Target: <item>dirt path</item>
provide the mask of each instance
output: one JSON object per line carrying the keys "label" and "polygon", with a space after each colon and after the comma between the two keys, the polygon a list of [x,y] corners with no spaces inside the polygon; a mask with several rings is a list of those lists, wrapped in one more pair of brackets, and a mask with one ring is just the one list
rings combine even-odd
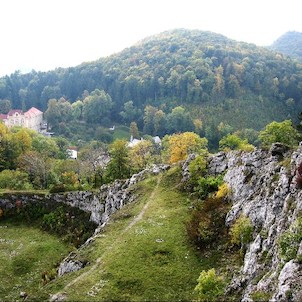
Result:
{"label": "dirt path", "polygon": [[121,235],[128,231],[131,228],[139,221],[141,220],[145,212],[149,206],[150,204],[153,200],[156,192],[159,186],[162,176],[163,175],[159,175],[159,176],[157,179],[157,183],[150,196],[148,201],[144,206],[140,213],[135,217],[134,218],[129,224],[123,231],[121,234]]}
{"label": "dirt path", "polygon": [[130,229],[142,219],[144,214],[148,208],[151,202],[153,201],[158,188],[161,181],[162,175],[158,175],[157,181],[156,185],[150,195],[149,199],[142,209],[138,215],[133,218],[133,219],[128,225],[120,234],[114,242],[110,245],[109,245],[105,251],[102,256],[97,259],[95,264],[87,271],[83,273],[73,280],[66,284],[62,291],[51,296],[52,297],[48,300],[52,302],[64,300],[65,294],[66,296],[65,291],[70,287],[84,278],[98,268],[103,259],[109,251],[111,251],[114,246],[120,241],[123,234],[130,230]]}

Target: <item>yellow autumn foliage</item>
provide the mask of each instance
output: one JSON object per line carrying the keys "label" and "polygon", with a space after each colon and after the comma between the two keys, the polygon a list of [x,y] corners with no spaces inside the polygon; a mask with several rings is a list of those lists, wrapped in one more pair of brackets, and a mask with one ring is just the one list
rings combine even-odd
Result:
{"label": "yellow autumn foliage", "polygon": [[200,138],[200,136],[195,133],[191,132],[183,132],[185,133],[174,134],[170,136],[168,140],[169,146],[169,162],[171,163],[175,163],[182,160],[185,160],[189,154],[194,153],[199,153],[203,150],[207,150],[207,144],[208,142],[206,138]]}
{"label": "yellow autumn foliage", "polygon": [[224,183],[218,187],[218,191],[216,192],[215,197],[220,199],[225,198],[228,194],[230,190],[227,184],[225,183]]}

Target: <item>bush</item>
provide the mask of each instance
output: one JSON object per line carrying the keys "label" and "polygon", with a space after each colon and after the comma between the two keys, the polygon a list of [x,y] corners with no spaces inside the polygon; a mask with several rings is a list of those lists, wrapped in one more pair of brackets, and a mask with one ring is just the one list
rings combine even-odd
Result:
{"label": "bush", "polygon": [[67,190],[65,185],[61,183],[57,184],[51,187],[49,191],[51,193],[55,193],[66,192]]}
{"label": "bush", "polygon": [[231,243],[235,244],[235,245],[243,247],[252,240],[253,231],[253,227],[249,218],[244,215],[241,215],[231,227],[230,229]]}
{"label": "bush", "polygon": [[41,225],[42,229],[49,232],[57,234],[64,240],[72,243],[76,246],[78,246],[87,240],[91,235],[95,229],[96,224],[92,222],[88,219],[89,214],[75,208],[71,208],[65,205],[60,205],[54,209],[49,213],[45,213],[42,218]]}
{"label": "bush", "polygon": [[213,198],[208,198],[204,201],[200,202],[197,202],[191,216],[190,221],[186,225],[187,233],[190,239],[197,245],[201,247],[207,246],[211,243],[217,241],[220,237],[226,233],[225,220],[226,215],[229,207],[227,203],[223,201],[223,199],[212,197]]}
{"label": "bush", "polygon": [[214,268],[210,269],[210,270],[201,272],[199,278],[197,279],[198,283],[194,290],[196,291],[201,302],[202,301],[210,301],[208,302],[215,301],[220,301],[224,293],[225,282],[221,276],[217,276]]}
{"label": "bush", "polygon": [[296,174],[296,187],[300,189],[302,188],[302,163],[300,163],[297,169]]}
{"label": "bush", "polygon": [[251,294],[251,299],[252,297],[253,301],[268,301],[270,300],[271,294],[267,292],[261,291],[256,291]]}
{"label": "bush", "polygon": [[199,177],[200,178],[201,176],[205,176],[205,174],[207,170],[207,163],[206,159],[202,156],[198,155],[195,159],[191,161],[189,165],[190,179],[191,182],[196,184]]}
{"label": "bush", "polygon": [[208,176],[210,177],[200,177],[197,182],[197,186],[194,189],[195,192],[199,198],[204,199],[211,193],[216,192],[221,184],[223,183],[223,177],[221,176],[216,177],[212,176]]}
{"label": "bush", "polygon": [[27,190],[32,189],[32,185],[30,183],[28,178],[28,174],[26,172],[22,172],[18,170],[3,170],[0,174],[0,189],[21,190]]}
{"label": "bush", "polygon": [[227,184],[225,183],[221,184],[223,185],[219,185],[218,190],[216,193],[215,197],[219,199],[223,199],[226,198],[230,191],[230,190]]}
{"label": "bush", "polygon": [[278,242],[280,255],[282,259],[284,259],[286,262],[296,258],[297,256],[297,252],[299,248],[299,245],[302,239],[302,217],[300,217],[289,229],[281,235],[279,240]]}

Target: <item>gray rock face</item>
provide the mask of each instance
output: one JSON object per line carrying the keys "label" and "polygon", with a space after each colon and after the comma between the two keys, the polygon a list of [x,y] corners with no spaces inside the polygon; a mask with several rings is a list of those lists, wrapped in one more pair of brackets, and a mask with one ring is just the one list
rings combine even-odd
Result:
{"label": "gray rock face", "polygon": [[126,204],[132,201],[135,197],[132,193],[134,184],[144,179],[149,175],[155,175],[170,168],[169,165],[155,165],[150,168],[144,170],[134,175],[129,179],[125,180],[116,180],[115,183],[103,185],[98,192],[84,191],[76,191],[59,194],[60,193],[51,194],[44,196],[36,194],[30,195],[16,195],[10,194],[8,197],[0,198],[0,208],[4,211],[18,206],[18,202],[23,207],[30,206],[38,202],[42,202],[47,205],[50,205],[54,203],[62,203],[81,209],[81,210],[90,214],[90,221],[94,222],[98,225],[102,225],[107,222],[111,215]]}
{"label": "gray rock face", "polygon": [[278,278],[278,282],[276,292],[273,297],[271,301],[281,301],[279,302],[288,301],[301,301],[302,295],[301,288],[297,292],[297,285],[301,287],[302,285],[302,278],[301,265],[300,265],[292,260],[285,264],[280,273]]}
{"label": "gray rock face", "polygon": [[60,265],[58,269],[58,276],[61,276],[67,273],[68,273],[80,270],[81,269],[84,267],[85,267],[86,263],[84,263],[78,260],[66,259]]}
{"label": "gray rock face", "polygon": [[[270,301],[302,301],[302,265],[295,258],[287,262],[280,257],[278,241],[284,232],[288,231],[302,213],[302,190],[296,185],[297,170],[302,161],[302,145],[295,152],[290,153],[287,147],[280,144],[274,144],[269,151],[257,150],[252,152],[232,151],[227,153],[221,152],[209,158],[208,163],[208,173],[211,175],[224,174],[224,180],[229,186],[231,193],[232,206],[226,217],[226,225],[231,226],[242,213],[250,218],[254,228],[253,241],[248,245],[243,264],[239,274],[234,277],[226,292],[242,291],[242,301],[252,301],[252,292],[262,292],[270,295]],[[302,241],[298,246],[297,256],[302,253]],[[187,171],[185,175],[187,180],[189,176]]]}

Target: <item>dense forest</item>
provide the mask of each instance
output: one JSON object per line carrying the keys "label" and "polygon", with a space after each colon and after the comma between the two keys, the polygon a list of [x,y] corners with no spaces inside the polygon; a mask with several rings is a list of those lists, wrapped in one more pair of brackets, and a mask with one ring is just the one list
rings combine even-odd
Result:
{"label": "dense forest", "polygon": [[[6,245],[1,255],[3,281],[0,285],[0,297],[5,300],[56,301],[70,300],[137,301],[215,301],[222,297],[237,302],[240,296],[251,301],[265,301],[277,295],[277,285],[286,289],[284,294],[291,302],[300,291],[301,242],[302,222],[298,213],[302,184],[301,150],[294,151],[302,138],[302,62],[287,55],[254,45],[231,40],[221,35],[202,31],[178,29],[150,37],[117,54],[73,67],[45,72],[15,73],[0,79],[0,113],[6,114],[12,109],[28,109],[34,106],[43,111],[48,131],[46,135],[24,127],[9,127],[0,121],[0,224],[2,243]],[[77,191],[85,203],[84,211],[90,208],[100,223],[93,237],[85,241],[95,227],[86,213],[73,210],[56,200],[66,200],[70,191]],[[63,242],[77,246],[85,242],[78,251],[74,250],[60,263],[68,248],[55,243],[52,238],[29,231],[26,224],[60,236]],[[49,211],[40,203],[47,203],[46,195],[56,208]],[[67,276],[59,278],[62,263],[68,267]],[[33,208],[27,202],[33,194],[39,200]],[[70,151],[77,149],[77,156],[70,158]],[[44,250],[51,253],[51,262],[45,255]],[[215,157],[213,151],[223,151]]]}
{"label": "dense forest", "polygon": [[180,131],[193,131],[208,138],[210,145],[217,146],[219,139],[224,135],[240,129],[251,134],[252,130],[259,130],[273,120],[280,121],[286,119],[297,120],[297,115],[301,109],[302,67],[301,63],[279,53],[251,44],[235,41],[214,33],[195,30],[177,29],[147,38],[117,54],[91,62],[64,69],[60,68],[47,72],[39,72],[33,71],[27,74],[15,73],[0,79],[0,100],[11,100],[11,107],[26,109],[34,106],[46,112],[46,116],[54,131],[68,136],[75,131],[79,121],[96,129],[95,125],[107,127],[121,123],[128,126],[134,121],[140,130],[145,134],[158,135]]}
{"label": "dense forest", "polygon": [[271,45],[271,49],[275,50],[284,54],[300,60],[302,60],[302,33],[293,31],[289,31],[280,37]]}

